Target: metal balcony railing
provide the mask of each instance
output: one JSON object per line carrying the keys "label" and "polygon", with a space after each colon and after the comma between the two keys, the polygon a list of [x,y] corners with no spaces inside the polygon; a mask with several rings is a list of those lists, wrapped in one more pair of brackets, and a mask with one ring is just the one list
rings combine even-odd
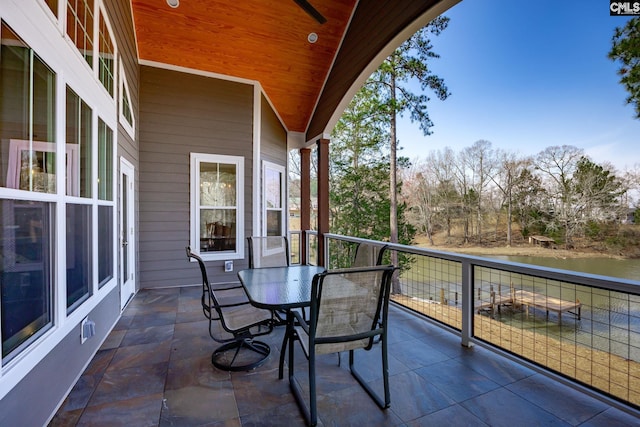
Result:
{"label": "metal balcony railing", "polygon": [[[347,267],[359,243],[387,245],[384,262],[389,262],[393,253],[401,269],[394,281],[392,301],[413,311],[460,335],[463,346],[482,345],[549,374],[568,384],[592,391],[598,395],[636,408],[640,408],[640,282],[458,254],[325,233],[325,256],[328,268]],[[306,246],[307,263],[316,264],[318,235],[308,230],[306,242],[298,241]]]}

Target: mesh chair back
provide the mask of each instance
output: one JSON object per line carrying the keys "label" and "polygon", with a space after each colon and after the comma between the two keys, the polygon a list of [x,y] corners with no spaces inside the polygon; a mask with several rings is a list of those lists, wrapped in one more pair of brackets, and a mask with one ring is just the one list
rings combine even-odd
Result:
{"label": "mesh chair back", "polygon": [[260,237],[252,236],[248,237],[249,255],[249,264],[250,268],[279,267],[289,265],[289,250],[288,239],[284,236],[270,236]]}
{"label": "mesh chair back", "polygon": [[376,245],[367,243],[359,243],[356,248],[355,255],[351,267],[361,267],[379,265],[381,264],[384,251],[387,247],[387,245],[381,246]]}
{"label": "mesh chair back", "polygon": [[[312,289],[310,331],[310,345],[316,344],[316,354],[322,354],[338,352],[361,348],[369,349],[373,343],[374,336],[382,334],[382,329],[386,323],[391,275],[393,271],[393,266],[377,266],[379,267],[357,268],[329,271],[316,276]],[[383,319],[382,326],[377,322],[381,315]]]}

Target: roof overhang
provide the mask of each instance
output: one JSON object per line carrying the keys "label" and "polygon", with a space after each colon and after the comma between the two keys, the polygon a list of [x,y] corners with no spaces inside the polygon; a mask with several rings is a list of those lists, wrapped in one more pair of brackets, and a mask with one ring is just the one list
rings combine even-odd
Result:
{"label": "roof overhang", "polygon": [[[395,48],[432,19],[455,4],[460,0],[313,0],[309,2],[327,20],[322,25],[293,0],[268,1],[262,0],[245,0],[241,1],[215,0],[200,1],[182,0],[176,8],[170,6],[166,0],[131,0],[140,62],[165,65],[245,81],[258,82],[289,134],[291,148],[303,146],[308,142],[328,135],[348,103],[366,79]],[[318,35],[315,42],[309,41],[312,33]]]}

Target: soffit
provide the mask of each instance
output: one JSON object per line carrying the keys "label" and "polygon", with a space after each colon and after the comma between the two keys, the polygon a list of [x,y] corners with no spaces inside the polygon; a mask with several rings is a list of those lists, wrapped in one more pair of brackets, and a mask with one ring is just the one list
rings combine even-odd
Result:
{"label": "soffit", "polygon": [[[214,73],[259,82],[289,131],[305,132],[307,128],[357,1],[310,0],[311,4],[328,20],[321,25],[292,0],[181,0],[178,8],[170,8],[164,0],[131,0],[138,47],[139,59]],[[319,36],[316,43],[309,43],[307,36],[313,32]]]}

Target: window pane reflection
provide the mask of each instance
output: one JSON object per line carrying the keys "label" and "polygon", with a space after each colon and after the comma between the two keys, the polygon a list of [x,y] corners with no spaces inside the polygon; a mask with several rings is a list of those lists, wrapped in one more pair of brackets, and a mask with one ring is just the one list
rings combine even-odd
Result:
{"label": "window pane reflection", "polygon": [[1,295],[0,302],[3,362],[10,360],[10,353],[17,354],[17,349],[28,344],[52,326],[52,269],[50,252],[53,220],[53,204],[42,202],[32,202],[8,200],[0,200],[0,241],[2,256],[0,263],[0,285]]}
{"label": "window pane reflection", "polygon": [[67,311],[71,312],[83,301],[89,297],[91,292],[91,205],[66,204],[66,243],[67,247],[66,251],[67,259]]}
{"label": "window pane reflection", "polygon": [[101,287],[109,281],[113,276],[113,207],[109,206],[99,206],[98,210],[98,279],[99,287]]}

